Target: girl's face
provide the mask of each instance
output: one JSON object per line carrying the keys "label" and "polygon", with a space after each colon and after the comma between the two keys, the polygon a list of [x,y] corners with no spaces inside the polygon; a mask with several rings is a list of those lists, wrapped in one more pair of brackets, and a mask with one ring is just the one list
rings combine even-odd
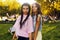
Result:
{"label": "girl's face", "polygon": [[32,9],[33,13],[37,13],[37,7],[34,3],[32,6]]}
{"label": "girl's face", "polygon": [[28,15],[26,14],[30,11],[29,10],[28,6],[23,6],[23,14]]}

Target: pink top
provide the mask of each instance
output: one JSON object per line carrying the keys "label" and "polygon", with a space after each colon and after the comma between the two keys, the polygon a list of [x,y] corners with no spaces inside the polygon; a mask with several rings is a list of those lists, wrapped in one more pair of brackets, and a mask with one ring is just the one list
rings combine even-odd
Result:
{"label": "pink top", "polygon": [[[31,15],[29,17],[23,26],[21,30],[20,27],[20,22],[21,16],[18,17],[14,25],[12,26],[16,28],[15,29],[16,36],[29,37],[29,35],[28,34],[33,32],[33,21]],[[25,19],[27,15],[23,15],[23,21]]]}

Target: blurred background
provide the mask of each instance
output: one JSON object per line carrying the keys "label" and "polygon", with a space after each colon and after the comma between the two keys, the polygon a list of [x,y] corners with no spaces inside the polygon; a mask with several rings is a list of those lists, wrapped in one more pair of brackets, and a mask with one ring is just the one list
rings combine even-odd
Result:
{"label": "blurred background", "polygon": [[28,3],[31,5],[36,2],[40,4],[41,8],[42,15],[43,19],[43,23],[42,34],[42,39],[45,40],[60,40],[60,0],[0,0],[0,40],[12,40],[12,36],[8,31],[9,28],[12,27],[17,18],[20,14],[20,9],[22,4],[27,2]]}

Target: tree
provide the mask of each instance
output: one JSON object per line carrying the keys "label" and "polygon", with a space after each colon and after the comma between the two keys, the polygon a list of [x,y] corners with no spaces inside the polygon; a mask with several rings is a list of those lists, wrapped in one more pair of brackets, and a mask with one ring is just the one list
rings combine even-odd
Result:
{"label": "tree", "polygon": [[[58,13],[60,10],[60,0],[36,0],[37,2],[41,4],[41,9],[43,14],[45,15],[50,14],[55,15],[55,13],[58,17]],[[57,11],[57,12],[56,13],[56,11]]]}
{"label": "tree", "polygon": [[0,0],[0,15],[6,16],[5,15],[7,14],[5,13],[14,14],[19,13],[19,10],[21,5],[15,0],[4,0],[6,1]]}

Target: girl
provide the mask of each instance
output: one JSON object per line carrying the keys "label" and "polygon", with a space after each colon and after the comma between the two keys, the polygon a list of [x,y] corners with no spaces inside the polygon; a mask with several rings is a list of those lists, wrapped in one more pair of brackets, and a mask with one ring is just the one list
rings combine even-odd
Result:
{"label": "girl", "polygon": [[30,5],[26,3],[24,3],[21,8],[21,16],[19,16],[15,23],[13,27],[15,27],[15,33],[18,38],[18,40],[31,40],[32,38],[33,27],[33,23],[32,18],[30,14]]}
{"label": "girl", "polygon": [[42,19],[41,14],[40,5],[36,3],[35,2],[32,6],[32,15],[34,23],[34,34],[33,32],[34,36],[34,40],[42,40],[41,30],[42,28]]}

